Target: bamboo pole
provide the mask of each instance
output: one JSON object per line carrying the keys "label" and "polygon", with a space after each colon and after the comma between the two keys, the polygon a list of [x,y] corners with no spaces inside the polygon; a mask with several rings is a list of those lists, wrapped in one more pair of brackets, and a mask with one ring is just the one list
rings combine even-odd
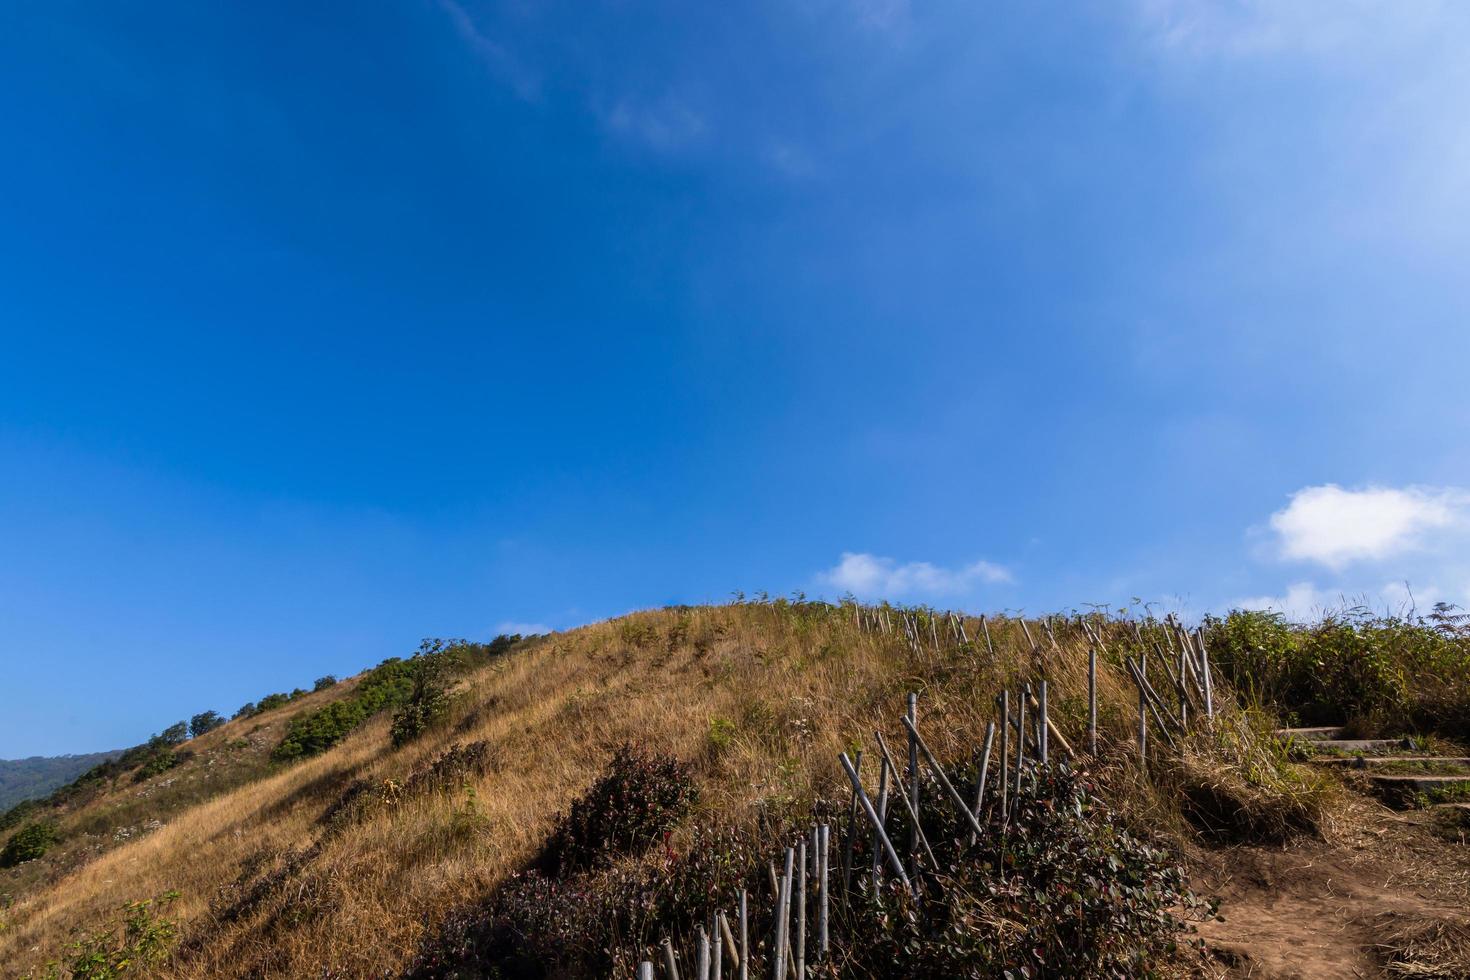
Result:
{"label": "bamboo pole", "polygon": [[993,646],[986,616],[981,614],[980,622],[988,654],[993,662],[995,657],[995,652]]}
{"label": "bamboo pole", "polygon": [[716,926],[713,931],[711,960],[712,964],[712,975],[711,980],[722,980],[723,968],[723,937],[719,927],[722,917],[722,913],[717,916]]}
{"label": "bamboo pole", "polygon": [[1212,722],[1214,714],[1213,707],[1213,690],[1208,651],[1204,638],[1202,627],[1196,629],[1199,643],[1200,659],[1204,684],[1206,715]]}
{"label": "bamboo pole", "polygon": [[[880,823],[886,824],[886,818],[889,795],[889,775],[890,771],[887,759],[883,757],[880,761],[880,774],[878,799],[876,807]],[[875,892],[879,883],[881,871],[881,849],[877,846],[872,847],[870,873]]]}
{"label": "bamboo pole", "polygon": [[1031,691],[1028,683],[1022,687],[1016,720],[1018,749],[1017,754],[1018,758],[1015,785],[1017,792],[1019,792],[1022,766],[1027,746],[1027,714],[1031,697]]}
{"label": "bamboo pole", "polygon": [[[918,834],[920,845],[932,869],[938,869],[939,865],[920,826],[919,816],[908,797],[902,780],[895,777],[891,781],[890,785],[897,788],[900,800],[904,805],[909,815],[913,826],[920,827]],[[880,750],[892,774],[898,772],[885,739],[879,731],[875,731]]]}
{"label": "bamboo pole", "polygon": [[1088,717],[1089,753],[1095,759],[1097,755],[1097,646],[1092,644],[1089,648],[1088,699],[1089,704]]}
{"label": "bamboo pole", "polygon": [[662,941],[662,949],[664,957],[666,974],[668,980],[679,980],[679,974],[675,954],[672,943],[666,936]]}
{"label": "bamboo pole", "polygon": [[[978,775],[973,813],[978,820],[983,806],[988,773],[996,728],[994,720],[988,723],[982,756],[982,760]],[[972,835],[970,842],[972,846],[976,843],[977,835]]]}
{"label": "bamboo pole", "polygon": [[711,954],[709,937],[704,928],[700,927],[698,931],[698,940],[696,966],[696,975],[699,980],[710,980]]}
{"label": "bamboo pole", "polygon": [[1010,724],[1009,690],[1001,692],[1000,699],[1001,725],[1001,755],[1000,764],[1001,786],[1001,803],[1000,810],[1003,822],[1007,819],[1009,811],[1009,758]]}
{"label": "bamboo pole", "polygon": [[[913,810],[917,813],[920,806],[920,786],[918,766],[918,750],[912,733],[909,739],[909,768],[908,772],[909,786],[909,794]],[[907,718],[913,725],[917,724],[917,692],[910,692],[907,697]],[[918,825],[916,821],[911,831],[908,854],[913,855],[917,850]]]}
{"label": "bamboo pole", "polygon": [[1049,720],[1047,696],[1048,690],[1048,682],[1043,678],[1039,683],[1039,721],[1037,727],[1037,736],[1039,748],[1039,763],[1044,766],[1048,763],[1048,732]]}
{"label": "bamboo pole", "polygon": [[869,820],[873,825],[875,833],[883,846],[896,873],[907,889],[912,891],[912,884],[888,837],[877,820],[876,812],[862,788],[855,768],[845,752],[839,754],[839,759]]}
{"label": "bamboo pole", "polygon": [[654,964],[650,961],[641,961],[638,973],[639,980],[654,980]]}
{"label": "bamboo pole", "polygon": [[[856,842],[858,803],[857,799],[858,793],[855,789],[850,802],[847,837],[843,851],[842,871],[843,881],[842,886],[843,902],[847,902],[850,891],[851,879],[851,870],[854,846]],[[860,772],[863,759],[863,750],[856,750],[854,764],[855,771]]]}
{"label": "bamboo pole", "polygon": [[821,824],[819,829],[819,955],[824,961],[829,953],[829,907],[828,884],[829,840],[829,824]]}
{"label": "bamboo pole", "polygon": [[804,980],[806,973],[806,904],[808,877],[807,856],[807,843],[804,839],[798,844],[797,875],[795,884],[796,900],[796,931],[795,954],[796,974],[799,980]]}
{"label": "bamboo pole", "polygon": [[737,942],[725,913],[722,909],[717,915],[718,932],[723,938],[724,954],[730,958],[732,968],[739,970],[742,964],[742,959]]}
{"label": "bamboo pole", "polygon": [[737,966],[738,972],[738,980],[749,980],[748,902],[748,895],[746,889],[742,888],[739,893],[738,917],[739,923],[739,949]]}
{"label": "bamboo pole", "polygon": [[980,825],[948,778],[943,769],[937,761],[915,726],[905,717],[904,723],[942,787],[950,797],[957,810],[970,825],[973,833],[977,835],[982,831]]}
{"label": "bamboo pole", "polygon": [[792,879],[794,856],[793,848],[787,847],[785,853],[784,873],[778,879],[778,896],[776,905],[775,948],[773,980],[784,980],[787,963],[789,923]]}
{"label": "bamboo pole", "polygon": [[1157,694],[1152,692],[1147,680],[1141,673],[1138,665],[1130,658],[1127,662],[1128,667],[1140,689],[1141,695],[1141,709],[1145,706],[1157,724],[1158,731],[1170,745],[1174,744],[1166,719],[1172,720],[1169,715],[1156,704]]}

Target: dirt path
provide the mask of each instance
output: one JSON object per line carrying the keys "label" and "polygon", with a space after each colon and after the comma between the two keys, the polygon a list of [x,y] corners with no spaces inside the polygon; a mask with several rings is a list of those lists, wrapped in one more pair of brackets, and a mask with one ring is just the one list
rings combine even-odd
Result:
{"label": "dirt path", "polygon": [[1200,928],[1227,977],[1345,980],[1367,977],[1470,977],[1470,851],[1444,824],[1421,814],[1399,815],[1361,797],[1348,796],[1325,840],[1303,842],[1282,848],[1234,847],[1198,855],[1196,887],[1221,898],[1222,920]]}

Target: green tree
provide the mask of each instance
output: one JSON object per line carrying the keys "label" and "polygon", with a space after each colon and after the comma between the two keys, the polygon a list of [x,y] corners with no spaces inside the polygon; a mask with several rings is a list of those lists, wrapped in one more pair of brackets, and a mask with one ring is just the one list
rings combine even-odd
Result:
{"label": "green tree", "polygon": [[191,719],[189,723],[189,735],[196,738],[225,724],[225,719],[212,709],[195,715]]}

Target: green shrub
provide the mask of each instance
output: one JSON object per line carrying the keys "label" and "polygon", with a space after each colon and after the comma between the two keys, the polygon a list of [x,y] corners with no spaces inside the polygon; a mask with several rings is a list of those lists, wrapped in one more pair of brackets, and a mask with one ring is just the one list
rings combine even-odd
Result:
{"label": "green shrub", "polygon": [[190,753],[170,751],[158,751],[148,759],[135,773],[133,777],[134,782],[141,782],[175,767],[190,757]]}
{"label": "green shrub", "polygon": [[350,696],[294,719],[271,756],[278,761],[289,761],[319,753],[332,746],[372,716],[388,708],[407,708],[394,722],[394,745],[402,744],[421,733],[441,718],[447,705],[447,681],[452,677],[510,651],[518,638],[501,635],[487,645],[461,640],[425,639],[411,659],[388,658],[364,676]]}
{"label": "green shrub", "polygon": [[995,816],[977,845],[969,846],[966,827],[943,808],[941,792],[926,794],[925,830],[945,869],[932,886],[909,893],[891,882],[875,891],[863,876],[848,924],[839,937],[835,960],[847,963],[841,976],[866,978],[951,977],[1086,977],[1133,978],[1157,975],[1164,961],[1178,953],[1190,920],[1213,916],[1215,907],[1189,892],[1184,869],[1175,858],[1126,831],[1078,773],[1058,765],[1026,772],[1011,823],[1003,830]]}
{"label": "green shrub", "polygon": [[335,686],[338,682],[335,676],[330,674],[319,678],[314,682],[313,688],[313,692],[319,692]]}
{"label": "green shrub", "polygon": [[638,852],[674,826],[688,812],[698,797],[691,766],[665,754],[652,754],[627,743],[618,749],[600,778],[559,819],[538,860],[538,866],[556,875],[570,868],[585,868],[606,862],[619,855]]}
{"label": "green shrub", "polygon": [[55,826],[46,822],[34,822],[27,825],[12,835],[0,851],[0,868],[10,868],[24,862],[41,858],[58,840]]}
{"label": "green shrub", "polygon": [[1289,624],[1277,613],[1242,611],[1206,620],[1206,639],[1215,666],[1251,704],[1276,710],[1288,720],[1317,725],[1346,724],[1366,734],[1437,730],[1452,734],[1470,734],[1470,637],[1460,619],[1439,608],[1434,616],[1405,618],[1353,612],[1331,615],[1314,624]]}

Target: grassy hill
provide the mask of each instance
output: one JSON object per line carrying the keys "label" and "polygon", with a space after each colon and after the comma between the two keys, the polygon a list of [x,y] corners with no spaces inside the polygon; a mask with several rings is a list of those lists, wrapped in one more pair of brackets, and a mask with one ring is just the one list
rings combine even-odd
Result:
{"label": "grassy hill", "polygon": [[8,810],[22,801],[44,797],[54,790],[69,783],[84,772],[121,754],[121,750],[96,753],[47,757],[37,756],[13,760],[0,759],[0,811]]}
{"label": "grassy hill", "polygon": [[[173,750],[180,758],[151,775],[141,761],[8,819],[6,835],[43,824],[53,841],[42,855],[0,871],[0,974],[113,976],[70,968],[134,941],[135,969],[163,977],[482,976],[491,961],[506,975],[625,974],[667,934],[689,948],[694,928],[740,884],[765,908],[767,864],[796,830],[846,820],[850,792],[837,755],[865,749],[864,784],[876,796],[875,729],[904,752],[900,717],[907,692],[918,692],[920,726],[936,758],[958,779],[971,778],[998,692],[1045,678],[1056,731],[1071,742],[1085,797],[1050,862],[1094,860],[1193,878],[1200,892],[1232,893],[1238,922],[1250,923],[1251,893],[1229,878],[1221,855],[1335,844],[1347,813],[1378,821],[1335,775],[1297,764],[1270,732],[1282,717],[1354,723],[1362,732],[1415,729],[1432,739],[1463,735],[1470,650],[1456,623],[1361,622],[1299,629],[1251,613],[1209,623],[1204,634],[1216,658],[1214,720],[1166,741],[1156,730],[1147,766],[1137,762],[1138,694],[1124,661],[1169,640],[1158,621],[977,619],[914,611],[911,628],[898,626],[898,609],[781,601],[650,611],[552,636],[487,644],[440,644],[252,717],[240,717]],[[992,949],[1010,929],[1038,929],[1040,892],[968,906],[953,904],[958,941]],[[1219,975],[1232,961],[1148,934],[1133,965],[1166,973]],[[1387,941],[1374,963],[1411,948],[1418,961],[1465,965],[1464,918],[1445,912],[1438,951]],[[1426,831],[1411,844],[1441,874],[1470,873],[1462,848]],[[1088,647],[1098,647],[1099,754],[1085,753]],[[1206,921],[1212,943],[1249,966],[1250,940]],[[847,953],[823,967],[847,975],[897,975]],[[941,789],[925,785],[923,825],[943,837]],[[1177,899],[1194,886],[1179,885],[1139,894]],[[849,910],[852,936],[875,920]],[[1055,956],[1103,954],[1059,947]],[[994,886],[977,878],[966,895]],[[1167,683],[1156,655],[1154,683]]]}

